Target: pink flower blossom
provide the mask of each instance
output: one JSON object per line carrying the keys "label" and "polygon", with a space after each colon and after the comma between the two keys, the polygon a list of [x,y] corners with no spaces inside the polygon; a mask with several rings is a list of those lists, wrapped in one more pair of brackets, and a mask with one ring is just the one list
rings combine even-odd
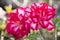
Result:
{"label": "pink flower blossom", "polygon": [[41,4],[37,3],[35,3],[31,5],[31,7],[22,8],[22,7],[16,9],[16,13],[12,12],[10,12],[12,13],[8,15],[8,18],[7,23],[6,30],[8,34],[13,36],[18,39],[21,38],[22,38],[30,33],[30,29],[35,30],[39,30],[40,28],[41,27],[45,29],[49,30],[49,31],[54,29],[54,24],[51,20],[53,17],[54,19],[55,13],[55,8],[45,3],[39,3]]}
{"label": "pink flower blossom", "polygon": [[[21,38],[24,37],[25,35],[28,35],[28,33],[30,33],[30,27],[29,24],[27,22],[25,22],[27,19],[24,15],[26,14],[24,13],[25,11],[23,9],[19,8],[18,10],[16,9],[16,13],[11,13],[8,15],[8,22],[7,22],[6,30],[8,34],[13,36],[14,37],[18,39],[18,38]],[[17,12],[18,11],[18,12]]]}

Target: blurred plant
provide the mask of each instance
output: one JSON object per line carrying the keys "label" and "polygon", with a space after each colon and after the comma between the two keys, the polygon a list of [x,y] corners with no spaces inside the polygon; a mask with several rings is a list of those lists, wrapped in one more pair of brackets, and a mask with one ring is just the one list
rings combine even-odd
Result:
{"label": "blurred plant", "polygon": [[5,6],[5,9],[7,13],[10,13],[12,10],[12,5],[10,4],[7,6]]}
{"label": "blurred plant", "polygon": [[60,26],[60,18],[59,17],[55,17],[57,18],[54,18],[54,22],[56,27],[56,30],[59,30]]}
{"label": "blurred plant", "polygon": [[22,6],[23,7],[27,6],[27,5],[29,1],[27,0],[23,0],[23,3],[21,3],[17,0],[11,0],[18,6]]}
{"label": "blurred plant", "polygon": [[2,19],[2,21],[5,16],[6,12],[0,7],[0,19]]}

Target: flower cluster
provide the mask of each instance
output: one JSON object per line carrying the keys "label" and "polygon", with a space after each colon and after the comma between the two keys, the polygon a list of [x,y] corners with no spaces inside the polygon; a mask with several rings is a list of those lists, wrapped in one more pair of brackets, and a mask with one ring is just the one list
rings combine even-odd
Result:
{"label": "flower cluster", "polygon": [[7,23],[6,30],[8,34],[13,36],[18,39],[23,37],[29,34],[30,33],[30,29],[35,30],[39,30],[40,28],[41,27],[49,30],[49,31],[53,29],[54,29],[54,25],[52,21],[51,22],[51,17],[52,19],[55,15],[55,8],[45,3],[39,3],[41,4],[37,3],[35,3],[30,6],[32,7],[21,8],[23,7],[17,8],[15,12],[10,12],[12,13],[8,14],[8,19]]}
{"label": "flower cluster", "polygon": [[42,28],[46,28],[49,30],[50,30],[54,29],[54,25],[52,21],[51,22],[51,17],[52,19],[55,15],[55,8],[45,3],[39,3],[41,4],[37,3],[34,3],[31,7],[32,13],[31,11],[31,16],[33,19],[33,16],[34,18],[35,16]]}

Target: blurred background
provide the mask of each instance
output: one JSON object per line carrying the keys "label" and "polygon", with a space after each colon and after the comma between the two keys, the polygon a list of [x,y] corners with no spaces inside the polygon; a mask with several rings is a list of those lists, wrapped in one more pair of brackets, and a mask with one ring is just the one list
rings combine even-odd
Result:
{"label": "blurred background", "polygon": [[[45,2],[49,4],[49,5],[53,5],[56,9],[56,16],[53,20],[55,23],[55,30],[51,32],[47,32],[49,31],[43,29],[38,32],[37,34],[29,36],[30,37],[26,37],[29,39],[24,38],[21,40],[60,40],[60,0],[0,0],[0,40],[14,40],[13,37],[9,37],[6,33],[5,31],[6,23],[8,12],[11,11],[11,7],[13,11],[14,10],[19,7],[21,6],[24,7],[29,6],[33,3],[36,2],[40,2],[38,3],[43,2]],[[8,9],[9,11],[7,11]],[[44,31],[43,32],[43,30],[44,30]],[[39,34],[39,32],[40,32],[40,33]],[[35,36],[36,36],[36,37],[35,38]]]}

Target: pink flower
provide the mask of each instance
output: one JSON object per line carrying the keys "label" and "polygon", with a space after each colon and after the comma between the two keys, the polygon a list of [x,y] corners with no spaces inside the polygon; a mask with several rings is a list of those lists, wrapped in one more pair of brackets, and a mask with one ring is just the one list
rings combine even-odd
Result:
{"label": "pink flower", "polygon": [[41,19],[40,24],[42,28],[47,28],[49,24],[49,22],[44,20],[42,20]]}
{"label": "pink flower", "polygon": [[41,4],[37,3],[33,3],[35,4],[32,4],[31,8],[32,12],[31,14],[32,16],[36,16],[40,18],[40,19],[49,20],[55,16],[55,8],[51,6],[46,3],[39,3]]}
{"label": "pink flower", "polygon": [[53,21],[52,23],[48,20],[52,20],[50,19],[54,18],[55,14],[55,8],[54,7],[49,5],[46,3],[39,3],[41,4],[37,3],[33,3],[35,4],[32,4],[31,9],[31,17],[33,21],[33,22],[37,23],[41,25],[41,27],[46,29],[47,27],[48,30],[52,30],[54,27],[53,23],[52,25]]}
{"label": "pink flower", "polygon": [[41,27],[49,30],[50,31],[54,29],[54,24],[51,20],[47,21],[43,20],[44,21],[40,21],[40,23]]}
{"label": "pink flower", "polygon": [[27,19],[24,15],[25,15],[25,11],[21,8],[17,8],[19,9],[16,9],[16,13],[12,13],[8,14],[8,20],[6,28],[6,30],[8,34],[13,36],[14,37],[18,39],[24,37],[26,34],[27,36],[29,32],[30,34],[30,27],[28,23],[24,21],[28,20]]}
{"label": "pink flower", "polygon": [[50,31],[54,29],[54,23],[51,21],[49,21],[49,26],[48,24],[47,30]]}

